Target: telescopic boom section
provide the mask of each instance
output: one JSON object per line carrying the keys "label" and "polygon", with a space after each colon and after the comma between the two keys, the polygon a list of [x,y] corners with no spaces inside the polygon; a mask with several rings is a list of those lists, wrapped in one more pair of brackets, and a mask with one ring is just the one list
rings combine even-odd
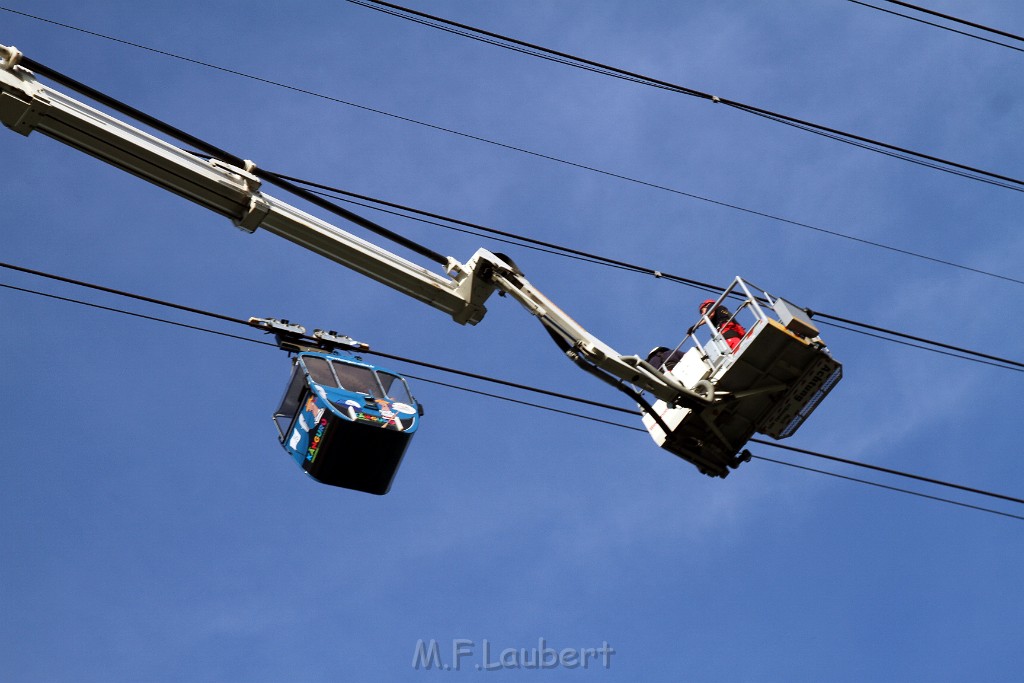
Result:
{"label": "telescopic boom section", "polygon": [[21,54],[13,48],[0,45],[0,122],[24,136],[36,131],[82,151],[231,219],[240,228],[250,233],[260,227],[449,314],[458,323],[476,324],[487,312],[483,304],[493,290],[479,282],[457,261],[449,257],[446,269],[450,277],[437,274],[260,191],[261,182],[251,161],[243,169],[220,160],[203,158],[142,131],[39,82],[31,71],[17,65]]}
{"label": "telescopic boom section", "polygon": [[448,256],[445,278],[261,191],[255,164],[246,161],[244,168],[215,158],[201,157],[143,131],[39,82],[32,71],[18,65],[22,54],[14,48],[0,45],[0,122],[22,135],[38,132],[91,155],[228,218],[246,233],[262,228],[449,314],[457,323],[477,324],[487,312],[484,303],[496,288],[509,294],[539,319],[567,354],[589,371],[614,384],[628,383],[669,403],[709,405],[709,401],[636,356],[622,356],[585,330],[530,284],[512,262],[481,248],[465,266]]}
{"label": "telescopic boom section", "polygon": [[530,284],[515,265],[481,248],[469,263],[478,279],[485,280],[501,291],[513,297],[541,322],[567,355],[595,374],[601,375],[612,383],[626,383],[637,389],[648,392],[668,403],[692,407],[705,407],[711,405],[711,400],[690,390],[672,375],[661,371],[638,356],[623,356],[587,331],[538,290]]}

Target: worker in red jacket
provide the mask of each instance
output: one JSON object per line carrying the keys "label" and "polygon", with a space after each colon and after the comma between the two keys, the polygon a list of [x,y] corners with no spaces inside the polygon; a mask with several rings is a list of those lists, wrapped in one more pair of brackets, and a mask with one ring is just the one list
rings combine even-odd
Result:
{"label": "worker in red jacket", "polygon": [[[746,333],[745,328],[732,319],[732,314],[723,306],[718,306],[712,313],[708,313],[715,301],[709,298],[701,303],[699,309],[701,316],[707,315],[733,352],[738,347]],[[698,325],[702,324],[703,320]]]}
{"label": "worker in red jacket", "polygon": [[[709,317],[733,352],[738,347],[747,332],[743,326],[731,319],[732,315],[729,310],[720,305]],[[647,361],[657,368],[667,372],[672,370],[682,357],[682,352],[659,346],[654,349],[648,354]],[[711,298],[701,303],[699,309],[703,317],[715,302]],[[691,331],[695,331],[703,322],[703,318]]]}

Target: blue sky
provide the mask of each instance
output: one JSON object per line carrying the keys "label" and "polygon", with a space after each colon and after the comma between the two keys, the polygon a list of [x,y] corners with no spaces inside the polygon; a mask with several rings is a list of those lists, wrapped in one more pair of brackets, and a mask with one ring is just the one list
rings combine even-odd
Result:
{"label": "blue sky", "polygon": [[[717,481],[654,446],[644,434],[421,383],[413,386],[427,413],[390,494],[380,498],[317,485],[301,474],[277,443],[270,416],[288,377],[288,359],[278,350],[3,289],[0,301],[9,332],[0,341],[6,444],[0,499],[0,679],[7,681],[408,681],[444,678],[655,681],[810,680],[1017,680],[1022,629],[1021,522],[755,460]],[[705,102],[500,50],[342,2],[270,3],[13,2],[3,6],[423,122],[1014,278],[1021,278],[1020,195],[867,152]],[[722,285],[738,274],[806,307],[1015,359],[1023,359],[1021,285],[917,259],[491,145],[0,11],[0,42],[269,169]],[[675,2],[409,0],[409,6],[726,97],[1019,178],[1022,54],[839,1]],[[473,329],[263,232],[245,236],[225,220],[37,134],[26,138],[1,130],[3,261],[231,315],[273,316],[344,332],[388,352],[621,405],[624,399],[567,363],[535,322],[509,299],[493,299],[486,319]],[[1024,491],[1019,442],[1019,374],[823,327],[846,378],[790,444],[1018,496]],[[367,216],[462,261],[481,246],[510,253],[534,283],[601,338],[625,354],[679,341],[704,295],[683,286],[363,211]],[[494,649],[535,647],[541,637],[554,649],[614,647],[611,666],[572,671],[474,670],[484,640]],[[1024,8],[1007,1],[930,1],[928,6],[1020,34]],[[409,663],[420,640],[473,641],[477,654],[458,672],[414,670]],[[0,282],[198,324],[207,322],[4,270]],[[754,453],[814,467],[830,466],[760,445]],[[1020,508],[960,495],[957,499],[1021,514]],[[394,368],[442,380],[450,378],[394,363]]]}

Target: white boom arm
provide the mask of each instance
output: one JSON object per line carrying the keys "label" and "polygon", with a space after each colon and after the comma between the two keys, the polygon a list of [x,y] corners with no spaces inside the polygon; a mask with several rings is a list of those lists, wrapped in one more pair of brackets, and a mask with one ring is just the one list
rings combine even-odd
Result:
{"label": "white boom arm", "polygon": [[473,291],[472,279],[453,258],[448,261],[454,279],[443,277],[260,191],[261,180],[251,172],[255,167],[239,168],[215,159],[205,160],[38,82],[30,70],[15,65],[19,54],[12,48],[0,47],[0,122],[24,136],[36,131],[89,154],[231,219],[239,227],[251,233],[260,227],[444,311],[461,323],[476,324],[486,312],[483,303],[491,291]]}
{"label": "white boom arm", "polygon": [[537,317],[568,356],[589,371],[614,384],[624,382],[651,393],[665,402],[693,407],[710,405],[713,401],[688,389],[672,375],[662,372],[637,356],[623,356],[586,330],[528,282],[516,266],[504,257],[480,248],[466,266],[473,271],[475,279],[481,280],[513,297],[533,315]]}
{"label": "white boom arm", "polygon": [[511,295],[542,322],[569,357],[596,374],[609,373],[611,383],[628,382],[670,403],[710,405],[710,401],[686,389],[677,379],[654,368],[636,356],[622,356],[585,330],[527,282],[514,264],[481,248],[465,266],[448,256],[447,277],[435,273],[262,192],[252,161],[242,168],[217,159],[205,159],[147,133],[39,82],[31,71],[18,64],[22,54],[14,48],[0,45],[0,123],[25,136],[36,131],[69,145],[231,219],[235,225],[250,233],[260,227],[451,315],[457,323],[477,324],[487,312],[484,303],[496,288]]}

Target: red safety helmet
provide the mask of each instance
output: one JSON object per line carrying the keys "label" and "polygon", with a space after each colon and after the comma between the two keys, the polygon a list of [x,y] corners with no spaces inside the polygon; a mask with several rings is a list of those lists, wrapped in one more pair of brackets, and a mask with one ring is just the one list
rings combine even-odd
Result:
{"label": "red safety helmet", "polygon": [[715,303],[715,299],[707,299],[700,304],[699,308],[699,312],[703,315],[708,308]]}

